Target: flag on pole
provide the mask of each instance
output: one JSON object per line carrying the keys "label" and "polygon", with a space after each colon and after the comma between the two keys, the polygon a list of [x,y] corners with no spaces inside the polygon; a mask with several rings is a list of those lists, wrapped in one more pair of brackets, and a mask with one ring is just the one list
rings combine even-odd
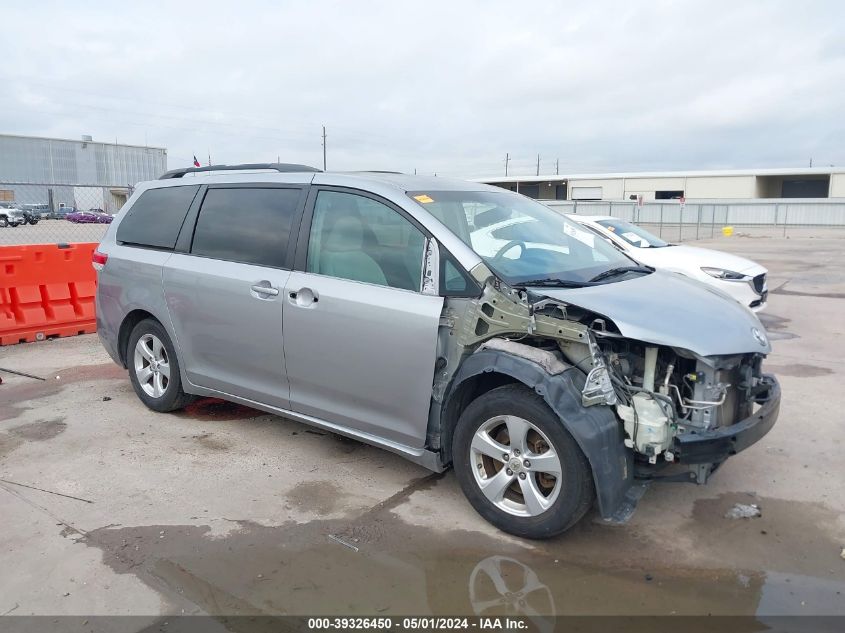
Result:
{"label": "flag on pole", "polygon": [[200,167],[200,164],[196,156],[194,154],[193,159],[193,165],[196,167]]}

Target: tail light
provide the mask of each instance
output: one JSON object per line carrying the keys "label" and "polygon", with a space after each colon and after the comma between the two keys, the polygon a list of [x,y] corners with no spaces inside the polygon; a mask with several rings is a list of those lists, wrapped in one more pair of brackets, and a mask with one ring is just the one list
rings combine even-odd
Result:
{"label": "tail light", "polygon": [[93,268],[97,271],[102,271],[108,259],[108,255],[99,251],[95,250],[92,254],[92,264]]}

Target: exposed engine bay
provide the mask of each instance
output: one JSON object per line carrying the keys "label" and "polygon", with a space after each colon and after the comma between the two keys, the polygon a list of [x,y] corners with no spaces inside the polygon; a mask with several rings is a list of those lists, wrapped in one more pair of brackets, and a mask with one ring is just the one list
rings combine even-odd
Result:
{"label": "exposed engine bay", "polygon": [[610,337],[596,332],[598,346],[607,363],[606,367],[617,398],[616,410],[626,429],[626,445],[647,458],[649,463],[655,464],[661,456],[667,462],[673,462],[676,456],[672,451],[673,439],[678,433],[702,431],[728,426],[751,415],[757,393],[761,391],[761,355],[740,355],[725,357],[696,358],[688,352]]}
{"label": "exposed engine bay", "polygon": [[512,288],[488,276],[480,299],[448,301],[441,322],[442,333],[438,369],[434,386],[435,402],[440,397],[462,356],[493,347],[531,360],[547,367],[574,366],[587,375],[581,394],[582,407],[605,405],[613,409],[624,432],[624,445],[633,452],[636,475],[648,479],[661,477],[660,472],[681,466],[686,467],[679,479],[704,483],[721,461],[708,462],[699,455],[689,459],[675,438],[688,437],[730,427],[752,415],[756,406],[766,400],[771,384],[761,372],[763,353],[702,356],[685,349],[633,340],[624,336],[609,318],[546,296],[539,288]]}

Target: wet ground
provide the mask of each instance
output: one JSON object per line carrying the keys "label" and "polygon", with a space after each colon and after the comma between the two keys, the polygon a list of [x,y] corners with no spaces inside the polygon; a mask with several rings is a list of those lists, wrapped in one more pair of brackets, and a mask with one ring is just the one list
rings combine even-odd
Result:
{"label": "wet ground", "polygon": [[[0,614],[334,614],[509,614],[529,616],[539,630],[550,629],[553,614],[845,614],[845,460],[845,399],[839,378],[844,377],[845,239],[740,238],[718,241],[718,246],[754,258],[770,268],[771,304],[762,317],[775,346],[766,366],[781,377],[784,395],[779,423],[761,442],[728,462],[705,488],[686,484],[653,484],[627,527],[604,526],[592,515],[563,537],[541,543],[505,536],[482,521],[463,500],[452,472],[437,476],[385,452],[286,420],[216,400],[202,400],[179,414],[159,415],[142,408],[122,370],[111,363],[93,335],[0,349],[0,366],[40,375],[45,382],[0,373]],[[724,515],[737,503],[758,505],[761,517],[730,520]]]}

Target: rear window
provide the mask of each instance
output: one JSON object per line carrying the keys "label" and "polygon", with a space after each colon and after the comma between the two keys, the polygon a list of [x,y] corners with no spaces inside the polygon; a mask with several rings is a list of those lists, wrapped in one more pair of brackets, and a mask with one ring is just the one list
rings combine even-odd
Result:
{"label": "rear window", "polygon": [[164,249],[171,249],[175,246],[180,229],[199,187],[199,185],[167,187],[147,190],[134,203],[118,227],[116,238],[118,242]]}
{"label": "rear window", "polygon": [[301,189],[271,188],[251,188],[213,189],[207,190],[197,221],[191,250],[192,254],[223,260],[283,268],[285,264],[293,217],[296,213],[301,193]]}

